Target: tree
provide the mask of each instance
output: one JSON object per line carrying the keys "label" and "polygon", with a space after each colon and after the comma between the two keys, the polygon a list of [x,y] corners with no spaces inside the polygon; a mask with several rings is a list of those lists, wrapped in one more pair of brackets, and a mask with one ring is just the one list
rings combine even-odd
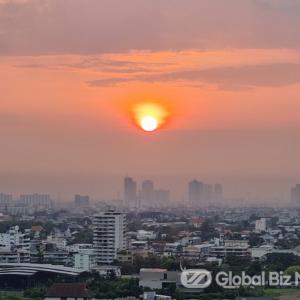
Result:
{"label": "tree", "polygon": [[267,254],[265,264],[268,269],[274,271],[283,271],[292,266],[300,265],[300,258],[297,256],[293,254],[289,253],[269,253],[271,254]]}
{"label": "tree", "polygon": [[88,244],[93,242],[93,231],[90,229],[85,228],[77,233],[74,238],[73,242],[74,244],[79,243],[86,243]]}
{"label": "tree", "polygon": [[255,261],[251,263],[248,268],[247,274],[251,276],[258,275],[260,275],[262,271],[262,267],[260,262],[259,261]]}
{"label": "tree", "polygon": [[175,271],[179,270],[180,266],[179,268],[179,262],[175,259],[171,257],[167,257],[169,258],[163,258],[162,260],[161,267],[168,270],[169,271]]}
{"label": "tree", "polygon": [[257,247],[261,245],[261,243],[262,245],[264,241],[258,234],[252,233],[249,236],[249,243],[251,247]]}
{"label": "tree", "polygon": [[250,258],[248,257],[241,257],[233,255],[228,255],[225,259],[225,261],[223,261],[231,267],[235,267],[244,269],[244,266],[249,264],[250,260]]}
{"label": "tree", "polygon": [[215,229],[211,220],[206,220],[208,221],[203,222],[200,229],[201,233],[201,238],[202,236],[203,241],[207,241],[213,238],[218,236],[218,234]]}
{"label": "tree", "polygon": [[138,270],[136,270],[136,268],[134,264],[127,262],[125,262],[121,264],[121,271],[123,275],[131,275],[136,274]]}
{"label": "tree", "polygon": [[117,279],[111,280],[108,278],[95,278],[89,286],[94,293],[97,299],[108,299],[123,298],[131,296],[138,297],[144,291],[139,287],[138,280],[133,278],[127,279]]}
{"label": "tree", "polygon": [[44,288],[34,288],[32,289],[31,289],[24,291],[24,297],[34,299],[44,299],[46,293],[46,289]]}
{"label": "tree", "polygon": [[293,276],[291,277],[295,278],[296,273],[300,274],[300,265],[296,265],[298,266],[292,266],[287,268],[285,272],[288,275]]}

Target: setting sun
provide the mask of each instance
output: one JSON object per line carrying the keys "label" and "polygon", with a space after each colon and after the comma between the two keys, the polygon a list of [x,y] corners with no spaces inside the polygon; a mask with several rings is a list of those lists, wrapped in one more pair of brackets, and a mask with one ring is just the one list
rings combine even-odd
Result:
{"label": "setting sun", "polygon": [[140,128],[147,132],[151,132],[156,130],[158,129],[166,123],[170,114],[169,110],[167,108],[164,104],[156,102],[145,102],[141,103],[135,103],[133,106],[132,112],[134,121]]}
{"label": "setting sun", "polygon": [[158,123],[156,119],[154,117],[150,116],[145,116],[141,121],[141,126],[143,130],[150,132],[156,130],[158,127]]}

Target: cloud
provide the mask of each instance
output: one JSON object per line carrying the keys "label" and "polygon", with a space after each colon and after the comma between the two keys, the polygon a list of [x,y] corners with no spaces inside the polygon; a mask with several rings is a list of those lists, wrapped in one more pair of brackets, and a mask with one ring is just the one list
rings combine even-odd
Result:
{"label": "cloud", "polygon": [[[34,57],[30,57],[29,62],[19,61],[21,62],[13,65],[18,68],[39,69],[43,69],[60,70],[64,69],[76,71],[84,70],[88,70],[93,71],[98,73],[117,74],[126,74],[147,73],[156,72],[163,68],[172,66],[176,66],[175,62],[171,63],[172,62],[158,61],[148,62],[147,60],[143,61],[126,60],[125,58],[108,58],[103,55],[96,56],[43,56],[42,62]],[[129,54],[124,54],[127,56]]]}
{"label": "cloud", "polygon": [[121,78],[108,78],[100,79],[96,80],[88,81],[88,84],[93,87],[100,87],[98,86],[107,87],[115,86],[117,85],[132,81],[135,79],[123,78],[119,77]]}
{"label": "cloud", "polygon": [[151,83],[164,82],[176,84],[183,83],[196,85],[211,84],[223,89],[231,89],[269,86],[276,87],[295,84],[300,82],[300,64],[284,63],[276,63],[278,64],[260,65],[254,65],[230,67],[224,67],[204,69],[200,69],[180,70],[158,74],[147,74],[130,77],[107,78],[88,82],[92,86],[109,86],[116,85],[132,81],[139,81]]}
{"label": "cloud", "polygon": [[156,67],[172,65],[164,62],[154,62],[150,63],[145,61],[141,62],[137,62],[128,60],[120,60],[108,59],[101,57],[94,57],[92,58],[87,58],[71,63],[59,64],[61,66],[78,69],[85,69],[96,70],[104,72],[113,73],[119,73],[123,74],[128,73],[132,73],[147,72],[154,71]]}
{"label": "cloud", "polygon": [[[5,55],[69,54],[84,54],[126,52],[134,49],[155,51],[164,50],[246,48],[299,48],[300,44],[298,33],[300,29],[300,10],[294,8],[298,1],[287,0],[289,4],[279,4],[287,1],[274,1],[262,0],[258,1],[248,0],[201,0],[175,0],[171,1],[151,0],[132,0],[128,2],[123,0],[27,0],[0,0],[0,54]],[[270,10],[270,5],[277,8]]]}
{"label": "cloud", "polygon": [[224,88],[264,86],[283,86],[293,84],[300,82],[300,64],[287,64],[256,65],[250,66],[229,67],[208,69],[204,70],[186,70],[174,72],[153,76],[144,76],[144,80],[149,81],[185,81],[194,82],[196,81],[214,84]]}

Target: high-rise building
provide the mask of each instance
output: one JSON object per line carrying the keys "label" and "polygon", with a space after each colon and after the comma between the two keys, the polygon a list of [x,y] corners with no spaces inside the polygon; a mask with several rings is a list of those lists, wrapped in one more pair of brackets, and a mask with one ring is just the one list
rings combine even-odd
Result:
{"label": "high-rise building", "polygon": [[214,185],[214,199],[218,204],[218,202],[222,202],[223,198],[223,187],[222,185],[217,183],[217,184]]}
{"label": "high-rise building", "polygon": [[94,243],[93,241],[96,256],[96,260],[98,265],[105,264],[111,264],[117,258],[117,254],[119,250],[126,250],[126,215],[119,212],[109,211],[107,212],[103,212],[94,216],[93,221],[93,235]]}
{"label": "high-rise building", "polygon": [[47,210],[52,208],[52,202],[50,198],[50,195],[46,194],[40,194],[34,193],[36,194],[25,194],[20,196],[20,201],[23,205],[24,204],[30,209],[34,211],[40,211]]}
{"label": "high-rise building", "polygon": [[147,180],[142,183],[141,197],[142,205],[143,206],[152,206],[154,203],[154,185],[153,181],[149,180]]}
{"label": "high-rise building", "polygon": [[11,194],[8,194],[0,193],[0,211],[2,212],[7,211],[8,206],[13,204],[12,203],[13,199]]}
{"label": "high-rise building", "polygon": [[189,183],[189,203],[192,205],[196,205],[198,206],[202,204],[201,201],[202,203],[204,192],[204,187],[203,183],[196,180],[194,180]]}
{"label": "high-rise building", "polygon": [[74,196],[74,202],[75,206],[81,207],[86,206],[90,205],[89,204],[90,199],[88,195],[80,195],[78,194]]}
{"label": "high-rise building", "polygon": [[9,194],[0,193],[0,205],[10,204],[8,203],[12,202],[12,196],[13,195]]}
{"label": "high-rise building", "polygon": [[131,208],[135,208],[137,205],[137,185],[135,181],[130,177],[126,177],[124,180],[124,201],[126,206]]}
{"label": "high-rise building", "polygon": [[293,206],[300,206],[300,184],[297,184],[297,185],[291,188],[291,202]]}

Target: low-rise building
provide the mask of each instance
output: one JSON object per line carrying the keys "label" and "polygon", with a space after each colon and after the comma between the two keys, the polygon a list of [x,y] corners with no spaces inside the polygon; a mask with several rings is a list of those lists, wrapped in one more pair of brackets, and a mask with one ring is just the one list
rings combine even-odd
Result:
{"label": "low-rise building", "polygon": [[93,271],[94,271],[98,273],[102,276],[105,277],[110,277],[112,275],[117,276],[115,277],[120,278],[121,276],[121,270],[119,266],[108,265],[104,265],[100,266],[99,265],[95,267],[94,266]]}
{"label": "low-rise building", "polygon": [[255,221],[255,231],[259,233],[267,231],[267,220],[266,218],[262,218],[260,219]]}
{"label": "low-rise building", "polygon": [[94,299],[92,292],[88,289],[86,285],[82,283],[55,283],[48,289],[46,293],[45,300],[56,300],[60,299],[67,300],[75,300],[73,299],[82,300],[90,300]]}
{"label": "low-rise building", "polygon": [[133,263],[133,255],[132,251],[126,250],[122,250],[117,253],[117,260],[122,263]]}
{"label": "low-rise building", "polygon": [[208,257],[213,246],[212,244],[203,244],[199,245],[192,245],[185,247],[182,253],[182,256],[187,259],[198,259]]}
{"label": "low-rise building", "polygon": [[160,295],[155,292],[144,292],[143,296],[143,300],[172,300],[172,297],[170,296]]}
{"label": "low-rise building", "polygon": [[26,229],[23,233],[19,230],[19,226],[13,226],[5,233],[0,233],[0,247],[11,248],[15,248],[17,249],[29,251],[30,249],[30,229]]}
{"label": "low-rise building", "polygon": [[96,261],[96,255],[94,254],[93,254],[78,253],[74,254],[74,268],[77,269],[83,270],[87,272],[89,272],[93,270],[97,264]]}
{"label": "low-rise building", "polygon": [[137,235],[137,239],[140,240],[144,240],[144,241],[148,240],[152,240],[156,239],[156,233],[152,231],[138,230]]}
{"label": "low-rise building", "polygon": [[250,256],[250,247],[248,243],[248,241],[242,240],[227,240],[225,241],[224,241],[223,245],[214,246],[212,247],[210,252],[210,256],[219,257],[234,256],[245,257]]}
{"label": "low-rise building", "polygon": [[25,250],[20,249],[2,248],[0,250],[0,263],[29,263],[30,261],[30,252]]}
{"label": "low-rise building", "polygon": [[60,265],[64,266],[69,264],[68,263],[69,261],[71,265],[71,258],[69,252],[65,251],[56,250],[52,251],[47,251],[43,253],[43,262],[46,263],[56,265]]}
{"label": "low-rise building", "polygon": [[145,269],[145,268],[140,270],[140,277],[139,286],[146,288],[149,288],[154,290],[157,289],[162,289],[166,287],[171,285],[175,285],[179,284],[180,280],[179,282],[180,273],[175,271],[168,271],[165,269],[154,268],[150,269]]}

